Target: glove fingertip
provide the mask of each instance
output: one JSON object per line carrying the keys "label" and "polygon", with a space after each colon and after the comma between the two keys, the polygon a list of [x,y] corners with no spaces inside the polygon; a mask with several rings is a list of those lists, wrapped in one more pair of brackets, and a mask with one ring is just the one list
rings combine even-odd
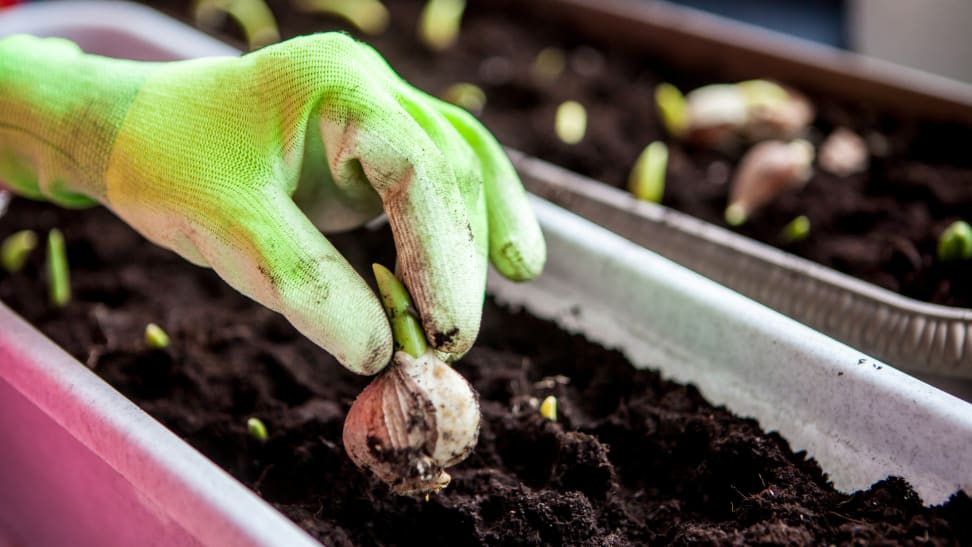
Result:
{"label": "glove fingertip", "polygon": [[527,281],[535,279],[542,273],[546,260],[546,249],[544,239],[540,237],[528,242],[514,239],[499,242],[491,251],[491,260],[498,271],[505,277],[514,281]]}
{"label": "glove fingertip", "polygon": [[390,331],[386,329],[375,329],[371,337],[363,347],[355,351],[344,360],[338,358],[346,368],[355,373],[369,376],[381,372],[391,361],[393,350],[393,344]]}

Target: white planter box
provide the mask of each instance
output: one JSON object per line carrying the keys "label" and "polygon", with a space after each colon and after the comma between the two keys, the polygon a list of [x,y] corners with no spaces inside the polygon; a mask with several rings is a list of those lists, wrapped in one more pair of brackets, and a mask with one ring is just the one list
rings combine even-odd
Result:
{"label": "white planter box", "polygon": [[[666,207],[633,199],[629,192],[573,174],[565,174],[539,160],[527,158],[517,162],[528,189],[619,234],[835,338],[902,369],[918,374],[972,400],[972,309],[926,303],[902,295]],[[546,7],[551,17],[594,43],[624,45],[634,54],[650,55],[692,74],[718,65],[724,78],[739,80],[756,77],[772,77],[805,90],[867,104],[914,119],[945,120],[972,125],[972,86],[879,60],[801,40],[665,2],[634,0],[531,0]],[[914,2],[896,2],[919,11],[934,12]],[[884,32],[889,41],[902,42],[898,34]],[[964,59],[966,51],[959,47],[953,52]],[[903,25],[914,26],[910,19],[901,19]]]}
{"label": "white planter box", "polygon": [[[765,429],[779,431],[796,450],[807,449],[842,491],[862,488],[890,474],[908,478],[927,504],[940,502],[957,489],[972,490],[972,406],[828,338],[545,201],[532,201],[548,238],[550,260],[546,272],[536,283],[512,284],[491,275],[490,289],[500,300],[516,304],[627,353],[636,366],[652,366],[673,379],[696,384],[707,398],[740,414],[757,418]],[[123,397],[0,304],[0,536],[20,545],[314,545],[306,534]],[[20,31],[73,38],[88,50],[154,59],[233,53],[232,49],[148,9],[130,4],[93,3],[37,4],[0,12],[0,36]]]}

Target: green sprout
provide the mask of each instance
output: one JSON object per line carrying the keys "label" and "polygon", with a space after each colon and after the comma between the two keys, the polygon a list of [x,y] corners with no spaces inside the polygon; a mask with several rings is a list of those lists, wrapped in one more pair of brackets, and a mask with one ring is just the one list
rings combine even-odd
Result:
{"label": "green sprout", "polygon": [[668,150],[666,144],[660,141],[656,141],[649,144],[639,156],[630,174],[628,184],[629,190],[637,199],[657,203],[661,202],[665,187],[665,181],[668,158]]}
{"label": "green sprout", "polygon": [[299,11],[310,13],[323,13],[337,16],[345,20],[364,33],[370,35],[379,35],[387,29],[389,22],[389,12],[383,3],[378,0],[292,0],[292,5]]}
{"label": "green sprout", "polygon": [[587,112],[583,105],[575,101],[566,101],[559,105],[555,117],[555,133],[560,140],[567,144],[578,144],[584,137],[586,132],[587,122]]}
{"label": "green sprout", "polygon": [[5,270],[12,273],[20,270],[24,265],[30,253],[37,246],[37,234],[31,230],[21,230],[7,237],[0,246],[0,262]]}
{"label": "green sprout", "polygon": [[545,398],[540,405],[539,410],[540,415],[548,420],[556,422],[557,420],[557,400],[555,396],[552,395]]}
{"label": "green sprout", "polygon": [[373,270],[381,297],[392,328],[394,338],[397,348],[416,358],[420,357],[426,353],[427,345],[423,329],[417,317],[412,300],[407,290],[394,274],[380,264],[373,264]]}
{"label": "green sprout", "polygon": [[425,5],[420,15],[418,27],[419,39],[425,46],[434,51],[442,51],[452,46],[458,38],[461,20],[465,7],[465,0],[429,0]]}
{"label": "green sprout", "polygon": [[964,221],[955,221],[943,231],[939,238],[937,249],[938,259],[944,262],[966,260],[972,258],[972,227]]}
{"label": "green sprout", "polygon": [[781,230],[780,239],[786,244],[790,244],[805,240],[810,235],[811,225],[809,218],[805,215],[800,215],[792,220]]}
{"label": "green sprout", "polygon": [[243,32],[248,45],[251,50],[280,41],[280,36],[277,24],[272,12],[263,0],[196,0],[193,11],[193,18],[197,25],[204,28],[217,28],[227,16],[234,20]]}
{"label": "green sprout", "polygon": [[535,58],[531,66],[531,72],[535,78],[542,81],[549,82],[555,80],[563,71],[566,65],[566,57],[564,53],[561,49],[554,47],[546,47],[539,52]]}
{"label": "green sprout", "polygon": [[169,337],[165,331],[155,323],[149,323],[145,329],[145,342],[148,347],[154,349],[163,349],[167,348],[170,342]]}
{"label": "green sprout", "polygon": [[672,84],[662,83],[655,88],[655,101],[663,123],[670,135],[677,138],[684,136],[689,127],[689,118],[686,99],[680,90]]}
{"label": "green sprout", "polygon": [[268,431],[264,423],[259,418],[251,417],[247,419],[246,425],[248,434],[255,440],[261,443],[267,442],[268,437]]}
{"label": "green sprout", "polygon": [[486,96],[484,91],[474,84],[463,82],[459,82],[450,86],[442,93],[441,98],[446,101],[462,108],[476,115],[481,114],[486,104]]}
{"label": "green sprout", "polygon": [[64,239],[62,233],[56,228],[49,231],[47,249],[47,265],[50,302],[56,307],[63,307],[69,302],[71,295],[69,271]]}

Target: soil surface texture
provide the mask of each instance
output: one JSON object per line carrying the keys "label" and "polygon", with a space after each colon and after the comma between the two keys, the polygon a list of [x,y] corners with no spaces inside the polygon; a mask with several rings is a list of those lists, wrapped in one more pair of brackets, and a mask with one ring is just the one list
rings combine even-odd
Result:
{"label": "soil surface texture", "polygon": [[[37,249],[19,273],[0,272],[0,298],[100,376],[327,545],[482,545],[799,544],[972,544],[972,500],[960,491],[944,505],[926,509],[904,480],[890,478],[851,496],[834,491],[815,462],[792,450],[778,434],[762,432],[757,423],[708,404],[694,387],[663,381],[655,372],[634,370],[622,355],[560,330],[554,324],[487,303],[482,333],[476,347],[457,366],[481,394],[483,420],[479,446],[469,459],[451,470],[454,483],[427,500],[390,495],[386,487],[351,464],[342,447],[342,423],[351,402],[369,380],[346,372],[328,355],[298,334],[284,319],[239,295],[209,270],[196,267],[144,240],[105,210],[70,211],[17,199],[0,221],[0,238],[27,227],[44,234],[58,226],[66,236],[74,297],[63,310],[48,306],[43,251]],[[392,264],[391,234],[386,228],[356,231],[332,239],[362,273],[372,261]],[[149,321],[161,325],[172,339],[167,349],[153,350],[145,347],[144,330]],[[556,424],[538,416],[537,401],[555,394],[560,410]],[[247,435],[246,420],[254,415],[266,424],[270,438],[263,444]]]}
{"label": "soil surface texture", "polygon": [[[292,0],[269,0],[284,38],[327,30],[345,30],[374,45],[401,75],[420,88],[439,96],[454,82],[471,82],[483,88],[488,99],[480,118],[504,144],[623,189],[630,170],[641,151],[651,141],[664,140],[670,145],[670,160],[663,204],[754,238],[909,297],[950,306],[972,307],[972,262],[940,263],[935,256],[938,235],[955,220],[972,221],[972,155],[966,150],[972,139],[972,127],[934,123],[875,109],[872,105],[842,101],[809,92],[818,114],[808,139],[818,147],[835,127],[848,127],[886,150],[872,155],[868,172],[841,178],[818,168],[806,187],[784,195],[754,215],[746,225],[732,229],[723,220],[729,188],[739,157],[683,147],[667,135],[654,108],[653,91],[658,82],[668,81],[686,92],[702,85],[729,81],[716,61],[703,73],[686,74],[673,69],[661,59],[607,44],[588,43],[577,30],[555,26],[552,15],[514,0],[469,0],[457,45],[442,53],[431,53],[417,42],[415,29],[423,0],[385,0],[391,14],[390,28],[380,36],[363,36],[338,18],[296,12]],[[588,111],[588,133],[578,145],[564,144],[554,134],[555,108],[565,100],[578,100]],[[539,52],[548,47],[559,48],[566,56],[566,68],[556,79],[540,81],[530,69]],[[788,245],[779,236],[784,226],[799,215],[807,215],[812,227],[808,239]],[[192,5],[188,0],[148,0],[150,4],[186,21]],[[228,24],[215,30],[239,44],[239,31]],[[755,66],[751,77],[764,77]]]}

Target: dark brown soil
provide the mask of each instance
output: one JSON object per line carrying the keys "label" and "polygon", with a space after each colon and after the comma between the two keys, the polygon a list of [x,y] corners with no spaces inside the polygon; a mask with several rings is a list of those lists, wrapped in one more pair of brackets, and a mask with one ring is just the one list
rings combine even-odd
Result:
{"label": "dark brown soil", "polygon": [[[173,254],[149,244],[104,210],[68,211],[17,199],[0,222],[0,239],[18,229],[60,227],[66,235],[75,299],[63,310],[48,307],[41,251],[34,252],[24,270],[16,274],[0,273],[0,298],[142,407],[326,544],[399,544],[450,545],[485,544],[575,545],[690,544],[827,544],[832,543],[969,545],[972,541],[972,500],[961,492],[941,507],[925,508],[907,484],[894,477],[850,496],[833,491],[815,462],[791,450],[783,439],[704,401],[693,387],[664,382],[652,371],[635,371],[618,352],[607,350],[531,316],[487,304],[483,332],[474,350],[458,366],[480,392],[484,416],[480,442],[473,456],[454,469],[452,486],[427,500],[397,497],[349,461],[341,443],[342,422],[352,400],[368,380],[348,373],[281,318],[234,292],[209,270],[193,267]],[[334,239],[362,272],[372,260],[393,263],[389,231],[358,231]],[[167,350],[146,350],[142,332],[149,321],[161,324],[173,340]],[[557,395],[561,411],[557,424],[538,417],[534,404],[548,394]],[[265,445],[248,438],[244,422],[253,415],[262,419],[271,432]]]}
{"label": "dark brown soil", "polygon": [[[457,47],[435,56],[417,44],[414,29],[422,0],[388,0],[392,16],[391,29],[380,37],[361,37],[376,46],[406,79],[436,95],[456,81],[474,82],[485,90],[489,100],[481,118],[503,143],[617,187],[624,187],[630,168],[645,145],[657,139],[670,142],[671,158],[664,204],[722,226],[729,182],[738,158],[681,147],[667,138],[653,106],[653,87],[660,81],[670,81],[685,90],[726,80],[715,61],[705,74],[677,73],[657,58],[635,54],[610,45],[585,43],[574,30],[553,27],[550,16],[510,0],[471,0]],[[946,305],[972,307],[972,262],[942,265],[934,258],[938,234],[955,219],[972,220],[972,156],[967,149],[972,139],[972,127],[928,123],[876,110],[870,105],[843,102],[812,95],[819,113],[809,140],[819,145],[834,127],[847,126],[863,135],[880,134],[890,143],[891,156],[872,159],[872,168],[864,174],[841,178],[818,169],[805,189],[785,196],[753,217],[739,232],[910,297]],[[572,146],[561,143],[552,131],[555,108],[564,100],[579,100],[589,111],[589,130],[582,143]],[[321,31],[350,28],[337,19],[296,13],[288,0],[269,0],[285,37]],[[537,52],[548,46],[557,46],[569,54],[568,69],[553,83],[539,83],[529,71]],[[799,215],[808,215],[812,225],[811,237],[797,244],[783,245],[778,236],[783,226]],[[149,0],[171,14],[185,19],[191,3],[187,0]]]}

